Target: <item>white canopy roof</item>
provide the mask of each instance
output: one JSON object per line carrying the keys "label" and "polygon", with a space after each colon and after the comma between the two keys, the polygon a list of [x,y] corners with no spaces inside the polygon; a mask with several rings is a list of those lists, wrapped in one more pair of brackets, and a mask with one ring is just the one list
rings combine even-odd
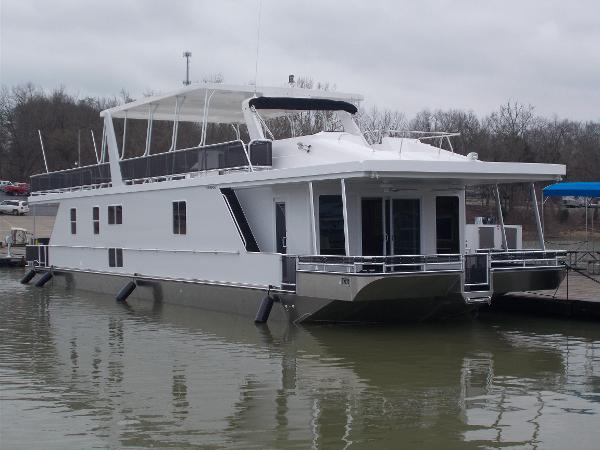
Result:
{"label": "white canopy roof", "polygon": [[[185,87],[169,93],[147,97],[103,111],[99,114],[104,117],[108,111],[113,118],[149,119],[149,111],[153,111],[153,120],[174,120],[177,98],[180,104],[179,121],[196,122],[202,122],[205,100],[210,98],[207,122],[222,123],[243,123],[242,102],[248,98],[264,96],[275,97],[311,98],[339,100],[355,103],[363,99],[362,95],[328,91],[303,89],[294,87],[261,87],[228,85],[211,83],[204,83]],[[261,115],[271,117],[284,114],[284,111],[261,111]]]}

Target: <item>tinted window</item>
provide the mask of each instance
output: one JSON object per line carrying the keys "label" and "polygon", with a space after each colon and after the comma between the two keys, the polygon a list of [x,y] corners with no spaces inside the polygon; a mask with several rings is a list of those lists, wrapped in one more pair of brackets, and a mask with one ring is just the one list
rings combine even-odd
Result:
{"label": "tinted window", "polygon": [[76,208],[71,208],[70,211],[70,220],[71,230],[71,234],[76,234]]}
{"label": "tinted window", "polygon": [[173,202],[173,234],[186,234],[186,221],[187,223],[186,214],[186,201],[180,201],[176,202]]}
{"label": "tinted window", "polygon": [[343,216],[343,205],[341,195],[323,195],[319,197],[319,222],[320,244],[320,254],[327,255],[345,255],[345,250],[344,223]]}

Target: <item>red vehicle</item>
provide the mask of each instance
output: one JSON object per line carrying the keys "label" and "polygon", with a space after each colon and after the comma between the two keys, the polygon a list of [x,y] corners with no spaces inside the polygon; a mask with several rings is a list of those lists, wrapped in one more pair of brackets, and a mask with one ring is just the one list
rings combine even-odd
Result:
{"label": "red vehicle", "polygon": [[9,185],[4,188],[5,193],[9,195],[18,195],[25,196],[29,195],[30,191],[30,186],[26,183],[14,183],[16,184]]}

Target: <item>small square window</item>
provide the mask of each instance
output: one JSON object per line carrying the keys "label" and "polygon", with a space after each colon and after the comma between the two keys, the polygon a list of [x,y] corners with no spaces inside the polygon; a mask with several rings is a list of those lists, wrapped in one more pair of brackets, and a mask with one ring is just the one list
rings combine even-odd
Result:
{"label": "small square window", "polygon": [[110,205],[112,206],[108,206],[108,224],[122,224],[122,206],[120,205]]}
{"label": "small square window", "polygon": [[71,234],[76,234],[77,229],[76,218],[77,214],[76,213],[76,208],[71,208],[70,211],[70,222]]}
{"label": "small square window", "polygon": [[121,248],[108,248],[109,267],[123,267],[123,249]]}
{"label": "small square window", "polygon": [[95,234],[99,234],[100,230],[99,210],[99,207],[93,207],[93,233]]}
{"label": "small square window", "polygon": [[178,201],[172,203],[173,209],[173,234],[186,234],[187,227],[186,201]]}

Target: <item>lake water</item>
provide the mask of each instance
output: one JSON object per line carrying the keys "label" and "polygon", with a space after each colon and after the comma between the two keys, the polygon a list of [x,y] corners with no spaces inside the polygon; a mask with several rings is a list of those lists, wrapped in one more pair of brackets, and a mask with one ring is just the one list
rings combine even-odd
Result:
{"label": "lake water", "polygon": [[117,304],[112,297],[68,290],[49,285],[42,289],[18,284],[20,270],[0,270],[0,448],[9,449],[157,448],[356,449],[418,448],[463,449],[488,448],[597,449],[600,436],[600,323],[485,315],[474,320],[395,326],[289,326],[278,324],[257,327],[249,319],[186,308],[146,303]]}

